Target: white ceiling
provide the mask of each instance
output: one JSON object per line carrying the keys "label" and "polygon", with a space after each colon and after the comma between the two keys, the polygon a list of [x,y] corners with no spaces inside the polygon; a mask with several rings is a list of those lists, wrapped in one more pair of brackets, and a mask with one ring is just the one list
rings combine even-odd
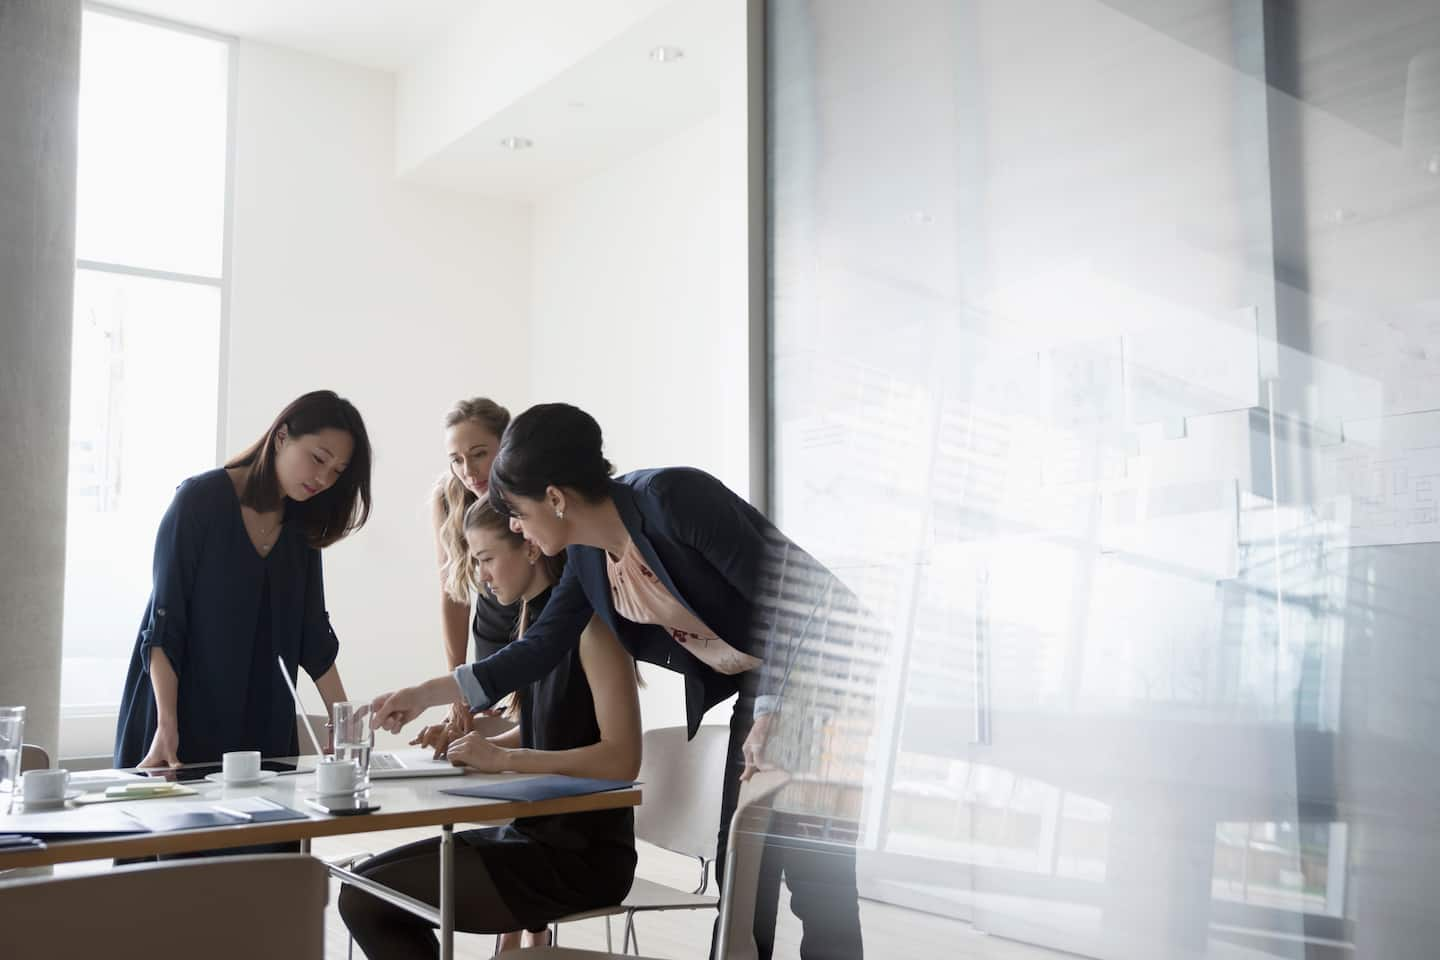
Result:
{"label": "white ceiling", "polygon": [[[408,178],[442,187],[499,197],[534,198],[594,173],[654,145],[720,111],[730,110],[742,117],[745,101],[745,7],[734,0],[680,0],[670,3],[490,117],[404,173]],[[675,63],[656,63],[649,52],[660,45],[679,47],[684,57]],[[533,147],[519,152],[502,148],[501,141],[509,136],[533,140]],[[734,162],[743,162],[743,142],[735,144]]]}
{"label": "white ceiling", "polygon": [[109,0],[108,5],[226,34],[261,41],[344,62],[391,71],[398,70],[415,60],[435,38],[463,17],[492,4],[492,0]]}
{"label": "white ceiling", "polygon": [[[556,72],[537,76],[494,112],[481,115],[416,161],[404,163],[398,172],[407,179],[471,193],[508,198],[535,198],[635,154],[724,109],[743,110],[745,91],[745,3],[734,0],[552,0],[551,15],[559,15],[566,3],[598,4],[613,17],[617,32]],[[540,19],[517,16],[516,0],[106,0],[107,5],[330,59],[401,74],[441,52],[448,38],[471,36],[476,22],[521,24],[520,35],[509,37],[504,30],[481,31],[479,37],[504,37],[500,51],[478,44],[474,57],[520,56],[525,46],[554,40]],[[683,48],[685,57],[673,64],[657,64],[648,55],[658,44]],[[517,152],[504,149],[499,141],[512,136],[532,139],[534,148]],[[460,75],[454,87],[463,91],[474,80]]]}

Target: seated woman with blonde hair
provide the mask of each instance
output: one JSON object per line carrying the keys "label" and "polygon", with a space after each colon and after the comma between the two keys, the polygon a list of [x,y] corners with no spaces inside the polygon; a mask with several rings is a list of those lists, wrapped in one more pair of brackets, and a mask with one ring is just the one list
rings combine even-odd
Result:
{"label": "seated woman with blonde hair", "polygon": [[[538,932],[565,915],[620,903],[631,888],[636,860],[631,808],[518,819],[510,825],[459,832],[454,855],[457,930],[475,933]],[[634,662],[605,625],[592,618],[569,653],[543,677],[515,692],[519,726],[491,740],[474,731],[452,740],[429,727],[422,739],[445,751],[452,761],[485,772],[513,772],[630,780],[638,774],[641,757],[641,724]],[[561,572],[564,556],[549,558],[510,529],[508,519],[481,500],[468,507],[463,520],[473,577],[503,603],[522,602],[519,631],[539,616]],[[340,914],[370,960],[436,956],[437,944],[431,924],[350,885],[339,897]],[[359,866],[359,873],[430,904],[438,904],[439,838],[433,838],[388,851]],[[448,673],[416,687],[436,706],[452,703],[458,694],[456,678]],[[512,933],[502,947],[518,945]]]}

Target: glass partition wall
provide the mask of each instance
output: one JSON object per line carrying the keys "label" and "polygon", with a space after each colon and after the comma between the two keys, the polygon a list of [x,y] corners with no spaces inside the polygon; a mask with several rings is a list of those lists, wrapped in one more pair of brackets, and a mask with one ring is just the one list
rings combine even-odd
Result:
{"label": "glass partition wall", "polygon": [[861,896],[965,920],[990,935],[960,955],[1004,957],[1002,940],[1095,957],[1428,957],[1440,954],[1440,913],[1431,903],[1440,872],[1440,468],[1440,7],[1429,1],[1090,0],[769,0],[766,15],[766,135],[773,507],[778,522],[860,595],[875,628],[839,643],[810,720],[856,785]]}

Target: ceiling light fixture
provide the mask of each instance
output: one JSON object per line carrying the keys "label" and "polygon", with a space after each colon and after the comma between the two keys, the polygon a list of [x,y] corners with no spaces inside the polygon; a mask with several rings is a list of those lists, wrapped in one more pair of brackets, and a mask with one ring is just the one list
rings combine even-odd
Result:
{"label": "ceiling light fixture", "polygon": [[533,141],[527,138],[514,136],[504,138],[500,141],[500,145],[505,148],[511,150],[523,150],[533,147]]}
{"label": "ceiling light fixture", "polygon": [[677,61],[684,57],[684,50],[678,47],[661,45],[654,47],[649,54],[650,59],[658,63],[669,63]]}

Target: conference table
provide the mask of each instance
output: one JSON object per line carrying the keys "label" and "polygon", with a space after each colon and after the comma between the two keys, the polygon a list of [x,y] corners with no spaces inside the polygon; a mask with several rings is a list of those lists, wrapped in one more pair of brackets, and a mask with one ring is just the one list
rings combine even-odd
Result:
{"label": "conference table", "polygon": [[[135,858],[296,841],[306,853],[315,838],[437,826],[441,828],[438,907],[405,895],[357,874],[346,864],[326,864],[331,874],[342,882],[354,885],[439,926],[442,959],[451,960],[454,948],[454,828],[456,824],[488,824],[523,817],[582,812],[636,806],[641,802],[641,790],[633,788],[543,800],[502,800],[448,795],[441,790],[525,779],[522,775],[489,775],[470,772],[460,776],[373,780],[368,792],[370,802],[381,809],[364,815],[331,816],[313,809],[304,802],[315,794],[314,757],[288,758],[298,769],[253,786],[233,787],[201,781],[188,783],[197,795],[160,799],[130,800],[79,807],[67,805],[67,811],[122,810],[144,807],[154,811],[160,804],[210,802],[221,804],[259,796],[305,814],[304,819],[257,823],[239,823],[185,830],[48,840],[45,848],[0,852],[0,871],[106,858]],[[7,818],[2,832],[23,832],[23,816]]]}

